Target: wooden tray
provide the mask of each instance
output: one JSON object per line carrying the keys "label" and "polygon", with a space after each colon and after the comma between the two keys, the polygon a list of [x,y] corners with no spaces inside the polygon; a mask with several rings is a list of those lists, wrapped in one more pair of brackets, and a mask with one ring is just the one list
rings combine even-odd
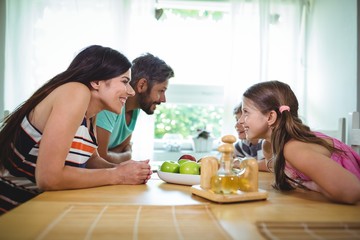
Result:
{"label": "wooden tray", "polygon": [[267,199],[268,195],[267,191],[260,189],[256,192],[246,192],[238,191],[238,193],[234,194],[217,194],[210,190],[205,190],[200,187],[200,185],[194,185],[190,188],[192,193],[199,196],[210,200],[215,202],[222,203],[240,202],[247,201],[259,200],[263,200]]}

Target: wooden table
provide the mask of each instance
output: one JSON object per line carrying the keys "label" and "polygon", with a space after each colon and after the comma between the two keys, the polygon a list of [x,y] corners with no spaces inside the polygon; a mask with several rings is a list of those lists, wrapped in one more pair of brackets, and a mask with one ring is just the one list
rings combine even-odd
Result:
{"label": "wooden table", "polygon": [[[100,187],[96,188],[76,190],[45,192],[0,217],[0,239],[46,239],[47,229],[54,226],[57,220],[71,206],[82,206],[81,219],[76,223],[80,225],[87,220],[86,210],[88,206],[128,206],[129,210],[133,206],[191,206],[206,205],[219,224],[232,239],[264,239],[257,226],[262,222],[269,225],[272,221],[280,224],[292,223],[296,224],[307,223],[318,223],[322,224],[341,223],[355,223],[360,227],[360,203],[354,206],[332,203],[317,193],[298,190],[287,193],[280,193],[272,188],[273,177],[272,173],[259,173],[259,187],[269,192],[268,200],[237,203],[223,204],[214,203],[191,193],[189,186],[170,184],[164,182],[158,178],[155,172],[152,179],[145,185],[137,185],[131,186],[125,185]],[[75,232],[72,239],[96,239],[90,235],[78,237]],[[354,239],[360,239],[360,228],[352,232]],[[119,220],[119,225],[124,225],[126,219]],[[140,235],[139,239],[149,239]],[[63,226],[62,231],[66,232],[67,228]],[[153,219],[155,225],[158,219]],[[127,212],[126,208],[120,211]],[[195,219],[193,224],[197,224]],[[134,227],[129,224],[129,228]],[[162,239],[160,235],[158,239]]]}

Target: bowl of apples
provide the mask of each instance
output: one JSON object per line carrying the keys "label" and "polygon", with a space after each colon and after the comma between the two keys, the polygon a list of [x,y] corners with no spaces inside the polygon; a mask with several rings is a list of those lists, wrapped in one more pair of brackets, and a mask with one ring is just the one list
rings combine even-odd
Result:
{"label": "bowl of apples", "polygon": [[162,163],[157,172],[160,179],[168,183],[178,184],[185,185],[195,185],[200,184],[200,163],[197,162],[195,157],[191,155],[183,155],[176,161],[166,161]]}

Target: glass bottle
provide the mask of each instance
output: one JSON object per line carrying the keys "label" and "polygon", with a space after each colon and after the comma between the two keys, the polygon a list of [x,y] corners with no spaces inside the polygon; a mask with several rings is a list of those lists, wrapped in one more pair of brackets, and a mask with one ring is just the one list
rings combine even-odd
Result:
{"label": "glass bottle", "polygon": [[222,138],[223,144],[219,146],[218,151],[222,153],[220,160],[220,166],[218,171],[216,175],[212,176],[210,184],[212,191],[217,194],[227,194],[236,193],[239,187],[238,181],[239,179],[237,175],[233,173],[232,169],[233,159],[233,155],[234,149],[233,144],[237,139],[231,135],[227,135]]}
{"label": "glass bottle", "polygon": [[242,173],[238,174],[239,182],[238,181],[239,186],[239,190],[240,190],[244,192],[257,192],[258,190],[258,164],[256,159],[252,157],[248,157],[250,158],[245,158],[241,160],[240,165],[240,169],[242,169]]}

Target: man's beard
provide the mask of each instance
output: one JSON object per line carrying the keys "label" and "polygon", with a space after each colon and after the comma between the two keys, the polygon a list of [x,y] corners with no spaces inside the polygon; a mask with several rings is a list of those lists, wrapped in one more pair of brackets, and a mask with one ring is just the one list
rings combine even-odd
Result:
{"label": "man's beard", "polygon": [[158,102],[153,102],[150,100],[149,99],[149,95],[151,95],[147,92],[143,93],[137,93],[139,101],[140,108],[146,113],[146,114],[151,115],[154,113],[154,110],[151,109],[152,105],[155,104],[159,105],[162,103]]}

